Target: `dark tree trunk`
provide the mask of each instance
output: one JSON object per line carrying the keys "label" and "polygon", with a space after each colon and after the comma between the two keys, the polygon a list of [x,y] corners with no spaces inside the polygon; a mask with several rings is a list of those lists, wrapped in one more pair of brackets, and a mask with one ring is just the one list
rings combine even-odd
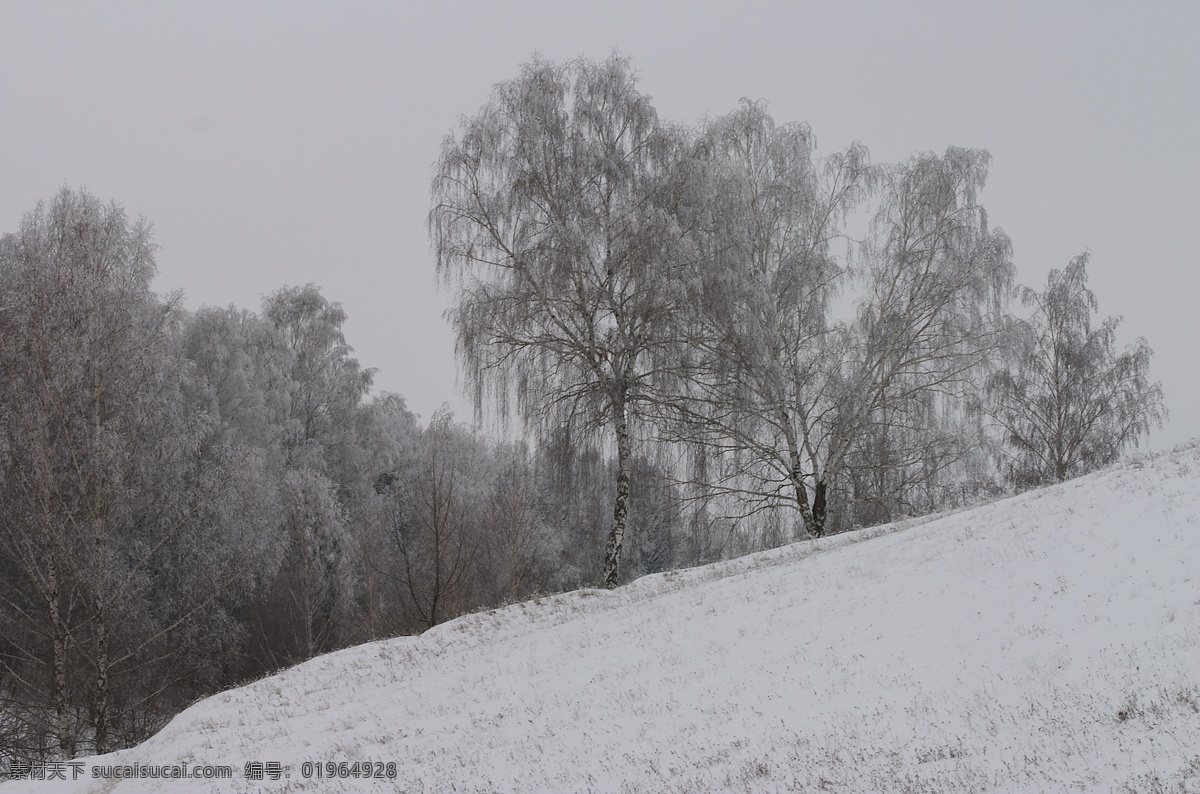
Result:
{"label": "dark tree trunk", "polygon": [[825,529],[827,513],[827,483],[823,480],[818,480],[815,485],[815,489],[812,513],[813,524],[811,533],[815,537],[822,537],[825,533]]}
{"label": "dark tree trunk", "polygon": [[822,480],[818,480],[815,485],[813,500],[810,506],[806,487],[801,479],[794,479],[793,484],[796,501],[801,513],[806,532],[809,538],[816,538],[824,536],[827,512],[827,483]]}

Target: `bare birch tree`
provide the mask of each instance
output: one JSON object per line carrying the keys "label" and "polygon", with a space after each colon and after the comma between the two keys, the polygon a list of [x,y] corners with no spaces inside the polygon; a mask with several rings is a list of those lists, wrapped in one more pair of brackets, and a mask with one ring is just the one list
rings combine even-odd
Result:
{"label": "bare birch tree", "polygon": [[1012,484],[1025,487],[1064,480],[1113,463],[1124,449],[1135,444],[1155,425],[1161,425],[1165,411],[1161,384],[1148,382],[1148,369],[1153,352],[1145,339],[1138,338],[1133,346],[1118,355],[1114,349],[1119,317],[1109,317],[1093,328],[1092,315],[1099,309],[1096,297],[1087,286],[1088,253],[1075,257],[1064,270],[1051,270],[1043,293],[1024,287],[1020,294],[1025,305],[1033,309],[1031,319],[1018,325],[1018,335],[1007,365],[989,380],[990,413],[1004,431],[1004,441],[1011,451],[1005,469]]}
{"label": "bare birch tree", "polygon": [[677,256],[684,235],[671,208],[680,191],[676,162],[683,148],[682,136],[659,121],[649,99],[636,89],[636,77],[627,60],[613,57],[600,64],[581,59],[561,66],[534,59],[525,65],[519,78],[497,85],[488,104],[445,140],[436,168],[430,224],[440,277],[458,288],[453,318],[459,355],[479,412],[486,397],[494,399],[503,415],[512,407],[529,428],[545,432],[570,422],[592,432],[607,429],[615,440],[618,464],[611,528],[604,554],[602,580],[610,588],[618,583],[629,496],[634,421],[643,405],[655,398],[657,381],[675,364],[674,315],[681,298]]}
{"label": "bare birch tree", "polygon": [[810,536],[823,533],[828,484],[817,451],[836,404],[840,345],[844,343],[845,331],[831,324],[830,305],[845,275],[830,246],[842,236],[847,214],[862,201],[876,174],[861,144],[814,162],[812,133],[804,124],[776,125],[763,104],[744,101],[739,109],[707,126],[700,145],[706,164],[708,210],[705,218],[707,257],[699,277],[704,287],[689,345],[691,381],[688,401],[681,403],[684,433],[707,448],[697,459],[704,465],[696,477],[713,485],[716,492],[738,497],[751,513],[789,504],[798,509]]}
{"label": "bare birch tree", "polygon": [[[980,425],[971,421],[971,407],[977,404],[986,364],[1004,343],[1005,308],[1014,275],[1010,241],[1001,229],[992,229],[978,195],[985,183],[991,156],[985,151],[949,147],[943,155],[924,153],[887,170],[862,273],[865,288],[850,335],[851,343],[844,361],[848,389],[839,399],[839,436],[828,457],[835,473],[843,471],[869,486],[854,498],[875,504],[868,514],[873,522],[892,520],[895,509],[909,510],[916,492],[933,488],[946,470],[978,448]],[[933,509],[937,505],[926,503],[916,509]]]}

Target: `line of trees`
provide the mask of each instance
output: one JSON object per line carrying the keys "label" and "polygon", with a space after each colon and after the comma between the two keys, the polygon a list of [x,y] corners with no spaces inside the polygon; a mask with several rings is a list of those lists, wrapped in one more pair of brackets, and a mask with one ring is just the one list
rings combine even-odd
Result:
{"label": "line of trees", "polygon": [[[1114,319],[1089,327],[1096,303],[1085,285],[1084,257],[1051,278],[1046,294],[1022,293],[1035,315],[1021,321],[1008,313],[1015,275],[1008,236],[990,224],[979,198],[991,159],[986,151],[952,147],[895,164],[873,165],[861,143],[818,159],[811,130],[800,124],[776,125],[763,103],[744,101],[734,112],[691,128],[660,121],[627,59],[527,62],[518,78],[497,85],[488,103],[445,139],[435,173],[429,225],[441,278],[455,291],[454,323],[460,360],[480,409],[516,417],[537,436],[569,425],[606,440],[617,461],[611,523],[601,574],[608,587],[619,583],[633,460],[638,451],[662,461],[704,511],[744,519],[789,509],[806,537],[951,505],[997,490],[1001,483],[993,456],[1000,455],[1007,483],[1021,485],[1062,479],[1110,462],[1162,417],[1162,390],[1146,378],[1151,351],[1144,341],[1120,356],[1114,352]],[[851,240],[848,223],[867,216],[866,229]]]}
{"label": "line of trees", "polygon": [[398,394],[371,394],[373,370],[360,366],[342,331],[347,314],[312,285],[280,288],[255,312],[233,307],[185,311],[178,296],[152,292],[156,250],[150,226],[85,192],[64,188],[0,240],[0,758],[43,759],[109,750],[139,742],[196,697],[349,644],[426,629],[468,611],[578,586],[603,585],[961,503],[1010,488],[1061,480],[1107,464],[1163,417],[1161,388],[1146,378],[1151,352],[1144,340],[1118,354],[1114,318],[1093,324],[1097,301],[1086,286],[1086,255],[1051,275],[1044,293],[1023,289],[1024,317],[1009,313],[1015,275],[1008,237],[990,226],[979,196],[987,176],[987,152],[957,148],[876,165],[860,143],[819,158],[808,127],[774,122],[764,104],[745,101],[731,113],[690,128],[661,121],[625,59],[601,61],[531,62],[446,140],[436,167],[430,225],[439,276],[458,297],[451,318],[476,410],[519,420],[525,439],[496,442],[439,411],[422,426]]}

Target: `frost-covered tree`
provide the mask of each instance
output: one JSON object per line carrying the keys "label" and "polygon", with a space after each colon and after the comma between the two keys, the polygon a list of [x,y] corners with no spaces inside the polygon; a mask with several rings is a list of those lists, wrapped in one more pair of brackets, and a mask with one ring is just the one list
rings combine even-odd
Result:
{"label": "frost-covered tree", "polygon": [[[889,520],[898,509],[906,511],[918,493],[934,489],[951,464],[961,460],[973,450],[969,412],[981,371],[1000,343],[1004,306],[1013,275],[1010,241],[1002,230],[991,228],[978,196],[985,183],[990,157],[986,151],[950,147],[942,154],[925,153],[883,170],[878,204],[855,280],[860,287],[855,320],[845,326],[825,396],[825,419],[817,434],[810,436],[812,469],[847,501],[873,503],[872,521]],[[852,483],[868,487],[856,493]]]}
{"label": "frost-covered tree", "polygon": [[989,380],[990,413],[1002,430],[1007,447],[1006,472],[1013,484],[1022,487],[1059,482],[1113,463],[1125,448],[1135,444],[1154,426],[1160,425],[1165,413],[1161,383],[1148,381],[1148,371],[1153,352],[1143,337],[1118,355],[1115,346],[1119,317],[1108,317],[1095,327],[1092,320],[1099,307],[1095,295],[1087,286],[1088,252],[1075,257],[1064,270],[1051,270],[1044,292],[1021,288],[1021,301],[1033,311],[1028,321],[1019,322],[1007,365]]}
{"label": "frost-covered tree", "polygon": [[744,101],[738,110],[707,125],[698,148],[707,183],[702,213],[706,247],[697,278],[704,285],[686,350],[691,378],[687,400],[682,404],[684,436],[703,445],[695,478],[712,485],[716,493],[737,497],[749,513],[790,505],[798,510],[810,535],[823,532],[827,486],[815,448],[831,401],[829,383],[837,363],[835,346],[841,340],[830,318],[830,304],[844,276],[844,268],[834,257],[831,246],[842,234],[847,214],[862,200],[875,175],[864,146],[856,145],[818,161],[813,158],[814,141],[810,130],[802,124],[776,125],[763,104]]}
{"label": "frost-covered tree", "polygon": [[649,98],[637,90],[635,74],[626,59],[614,57],[600,63],[580,59],[561,66],[533,59],[517,78],[498,85],[486,106],[445,140],[436,168],[430,224],[440,277],[457,286],[457,305],[452,314],[458,353],[479,408],[486,397],[495,398],[503,414],[511,403],[527,427],[545,433],[572,423],[579,432],[608,430],[615,441],[618,463],[611,526],[604,553],[602,579],[607,586],[617,585],[628,506],[634,433],[630,422],[659,397],[658,384],[677,361],[675,320],[683,297],[680,251],[685,235],[673,210],[684,188],[678,166],[685,151],[683,136],[659,121]]}
{"label": "frost-covered tree", "polygon": [[[282,557],[275,575],[264,582],[247,617],[253,636],[251,655],[253,671],[276,668],[343,645],[353,637],[352,605],[356,603],[360,555],[355,524],[366,520],[374,472],[370,471],[367,441],[359,435],[365,410],[362,401],[372,381],[373,371],[361,369],[341,330],[347,316],[340,304],[328,301],[314,284],[299,287],[284,287],[264,299],[262,319],[231,314],[206,318],[227,342],[198,347],[219,377],[213,385],[229,416],[248,423],[267,422],[260,435],[268,453],[280,456],[275,473],[281,507],[276,526]],[[238,355],[224,354],[226,349],[238,349]]]}
{"label": "frost-covered tree", "polygon": [[225,525],[211,505],[246,506],[257,501],[253,487],[230,475],[237,465],[209,465],[199,452],[210,419],[191,411],[183,394],[191,374],[178,348],[180,314],[171,300],[161,301],[150,290],[154,248],[148,224],[129,221],[119,207],[65,188],[24,218],[20,230],[0,244],[0,284],[9,300],[0,315],[0,505],[0,688],[27,729],[29,756],[69,756],[84,748],[100,752],[141,739],[158,725],[163,713],[211,685],[239,636],[229,619],[245,563],[236,524]]}
{"label": "frost-covered tree", "polygon": [[[990,228],[976,196],[987,175],[987,152],[951,148],[943,155],[921,155],[894,167],[870,168],[861,146],[813,163],[807,129],[775,126],[761,108],[749,104],[710,130],[719,178],[715,254],[696,338],[706,353],[694,390],[698,424],[708,432],[707,444],[722,455],[701,458],[707,478],[725,492],[744,498],[752,510],[794,504],[810,537],[824,535],[834,493],[847,500],[861,498],[849,484],[869,467],[877,485],[895,494],[941,469],[930,462],[967,447],[941,430],[969,393],[971,379],[997,343],[996,320],[1012,273],[1007,236]],[[851,277],[830,251],[847,213],[874,183],[879,197],[870,232]],[[856,317],[848,322],[831,316],[831,299],[838,285],[855,288]]]}
{"label": "frost-covered tree", "polygon": [[359,437],[365,441],[361,449],[362,475],[357,487],[365,487],[370,493],[364,497],[356,494],[352,501],[358,505],[352,517],[362,563],[359,573],[359,631],[365,639],[377,639],[412,629],[404,620],[403,594],[395,586],[395,570],[391,562],[395,552],[392,522],[395,490],[415,478],[421,456],[419,427],[416,416],[408,410],[404,399],[399,394],[383,393],[375,397],[360,410],[358,418]]}
{"label": "frost-covered tree", "polygon": [[[103,744],[109,727],[108,700],[112,671],[109,648],[118,617],[117,593],[126,585],[131,512],[138,495],[128,487],[140,467],[130,453],[153,454],[153,449],[137,449],[133,431],[158,396],[153,384],[169,322],[167,310],[156,305],[147,287],[155,270],[149,226],[129,223],[120,209],[66,188],[24,218],[20,231],[6,239],[1,263],[4,294],[12,299],[0,318],[4,328],[0,364],[6,454],[2,521],[4,557],[12,569],[4,595],[7,635],[14,646],[3,662],[9,682],[40,681],[48,698],[56,754],[71,756],[92,722]],[[97,655],[90,666],[79,655],[88,644]]]}
{"label": "frost-covered tree", "polygon": [[204,307],[186,320],[183,334],[182,353],[191,364],[193,376],[188,386],[188,396],[195,409],[211,418],[214,424],[206,441],[207,445],[244,445],[262,450],[282,459],[293,392],[292,371],[295,355],[276,326],[268,319],[232,306],[224,309]]}
{"label": "frost-covered tree", "polygon": [[263,300],[263,315],[275,325],[292,355],[290,405],[285,443],[289,465],[323,471],[331,465],[330,475],[341,484],[340,470],[354,442],[347,434],[354,424],[354,413],[371,386],[375,370],[361,368],[342,332],[347,316],[340,303],[328,301],[312,283],[301,287],[283,287]]}
{"label": "frost-covered tree", "polygon": [[284,476],[282,501],[287,547],[282,566],[275,584],[279,607],[269,635],[276,644],[271,650],[290,662],[311,658],[334,647],[340,625],[345,625],[351,599],[354,545],[350,535],[346,513],[338,497],[336,486],[326,477],[309,469],[287,471]]}
{"label": "frost-covered tree", "polygon": [[864,293],[850,331],[836,415],[839,440],[831,446],[830,460],[847,474],[848,497],[867,509],[858,511],[870,523],[892,520],[896,513],[925,512],[937,508],[953,471],[970,467],[983,433],[977,415],[978,385],[989,361],[1003,344],[1004,311],[1014,272],[1009,237],[999,228],[991,228],[978,196],[985,183],[991,156],[985,151],[949,147],[943,155],[923,154],[886,170],[881,198],[861,272]]}

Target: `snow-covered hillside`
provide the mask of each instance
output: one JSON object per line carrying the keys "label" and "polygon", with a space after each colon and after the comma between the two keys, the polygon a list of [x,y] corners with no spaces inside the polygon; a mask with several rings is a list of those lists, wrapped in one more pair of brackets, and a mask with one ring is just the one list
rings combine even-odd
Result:
{"label": "snow-covered hillside", "polygon": [[[1200,447],[1192,447],[967,511],[902,523],[786,548],[700,569],[648,577],[614,592],[580,591],[457,619],[417,637],[380,642],[335,653],[194,705],[143,746],[82,762],[77,782],[12,781],[0,791],[238,791],[571,792],[1073,790],[1200,791]],[[102,765],[231,765],[232,780],[123,780],[118,785],[89,777]],[[330,779],[324,764],[369,761],[394,762],[395,780]],[[246,762],[268,763],[262,780],[246,779]]]}

